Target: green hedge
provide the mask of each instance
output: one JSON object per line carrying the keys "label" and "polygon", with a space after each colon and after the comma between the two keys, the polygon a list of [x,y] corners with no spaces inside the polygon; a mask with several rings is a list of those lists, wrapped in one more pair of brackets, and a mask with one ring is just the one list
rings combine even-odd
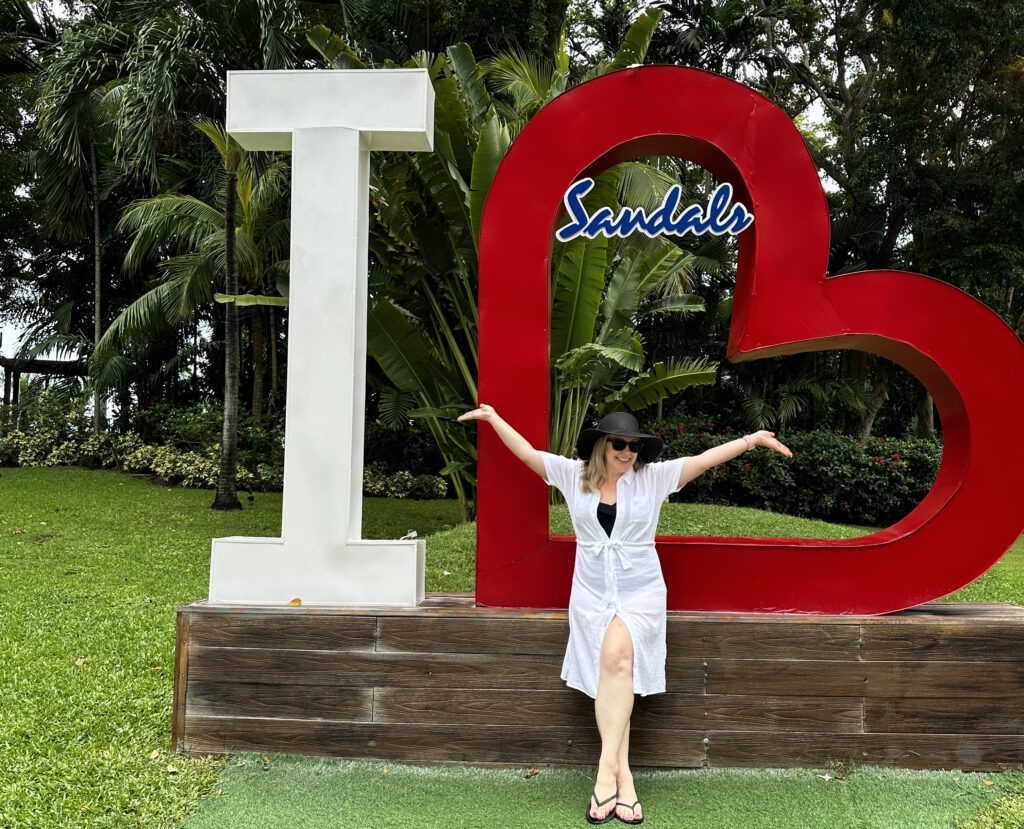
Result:
{"label": "green hedge", "polygon": [[[162,403],[139,416],[140,433],[92,435],[91,424],[85,415],[87,399],[82,393],[64,388],[43,389],[33,386],[20,410],[20,428],[0,435],[0,466],[36,467],[79,466],[90,468],[122,468],[125,472],[151,474],[170,484],[194,488],[215,488],[219,471],[220,410],[210,401],[176,409]],[[238,487],[257,491],[281,491],[283,484],[283,418],[268,416],[260,419],[243,418],[237,474]],[[426,500],[445,498],[449,492],[446,481],[438,476],[401,471],[388,473],[382,463],[368,463],[363,474],[365,495]]]}
{"label": "green hedge", "polygon": [[[672,501],[731,504],[838,522],[878,526],[889,525],[906,515],[922,500],[935,481],[943,448],[937,440],[910,438],[870,438],[862,442],[852,437],[825,432],[793,432],[778,436],[794,453],[792,460],[760,447],[708,472],[671,497]],[[729,427],[722,431],[715,430],[713,419],[688,418],[654,424],[653,430],[667,442],[663,457],[691,456],[739,436]]]}

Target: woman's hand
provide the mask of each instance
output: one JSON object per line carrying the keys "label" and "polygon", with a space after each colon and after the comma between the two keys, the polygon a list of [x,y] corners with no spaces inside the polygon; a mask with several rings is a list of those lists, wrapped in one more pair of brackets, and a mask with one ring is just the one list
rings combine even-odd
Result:
{"label": "woman's hand", "polygon": [[514,455],[522,461],[532,470],[543,478],[547,475],[541,453],[537,450],[498,415],[492,406],[485,404],[481,404],[478,408],[460,415],[458,421],[478,420],[490,423],[499,437]]}
{"label": "woman's hand", "polygon": [[787,457],[793,457],[791,450],[775,438],[775,433],[766,430],[762,430],[746,436],[745,441],[748,437],[750,445],[755,446],[762,446],[773,450]]}
{"label": "woman's hand", "polygon": [[460,415],[456,420],[460,422],[468,420],[481,420],[493,422],[497,415],[493,407],[487,404],[481,404],[478,408]]}

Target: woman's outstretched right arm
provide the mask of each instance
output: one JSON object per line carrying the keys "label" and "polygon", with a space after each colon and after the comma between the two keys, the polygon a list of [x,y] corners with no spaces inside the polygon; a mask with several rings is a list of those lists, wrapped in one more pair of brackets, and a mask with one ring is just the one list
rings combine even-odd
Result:
{"label": "woman's outstretched right arm", "polygon": [[502,441],[514,455],[540,476],[546,479],[546,472],[544,462],[540,451],[536,449],[497,414],[492,406],[486,404],[482,404],[477,408],[458,417],[457,421],[474,420],[481,420],[490,423]]}

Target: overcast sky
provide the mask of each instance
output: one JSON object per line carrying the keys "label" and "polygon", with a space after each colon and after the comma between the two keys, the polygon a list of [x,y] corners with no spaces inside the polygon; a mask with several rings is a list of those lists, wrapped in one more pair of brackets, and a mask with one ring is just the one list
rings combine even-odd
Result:
{"label": "overcast sky", "polygon": [[7,324],[0,323],[0,334],[2,334],[2,345],[0,345],[0,356],[7,357],[13,357],[17,347],[17,341],[22,332]]}

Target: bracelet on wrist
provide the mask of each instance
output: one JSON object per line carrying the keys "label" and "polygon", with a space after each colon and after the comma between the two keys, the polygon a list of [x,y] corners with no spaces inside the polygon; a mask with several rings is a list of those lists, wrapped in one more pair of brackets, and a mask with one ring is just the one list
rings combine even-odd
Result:
{"label": "bracelet on wrist", "polygon": [[752,438],[748,435],[744,435],[742,438],[746,445],[747,450],[753,449],[755,445]]}

